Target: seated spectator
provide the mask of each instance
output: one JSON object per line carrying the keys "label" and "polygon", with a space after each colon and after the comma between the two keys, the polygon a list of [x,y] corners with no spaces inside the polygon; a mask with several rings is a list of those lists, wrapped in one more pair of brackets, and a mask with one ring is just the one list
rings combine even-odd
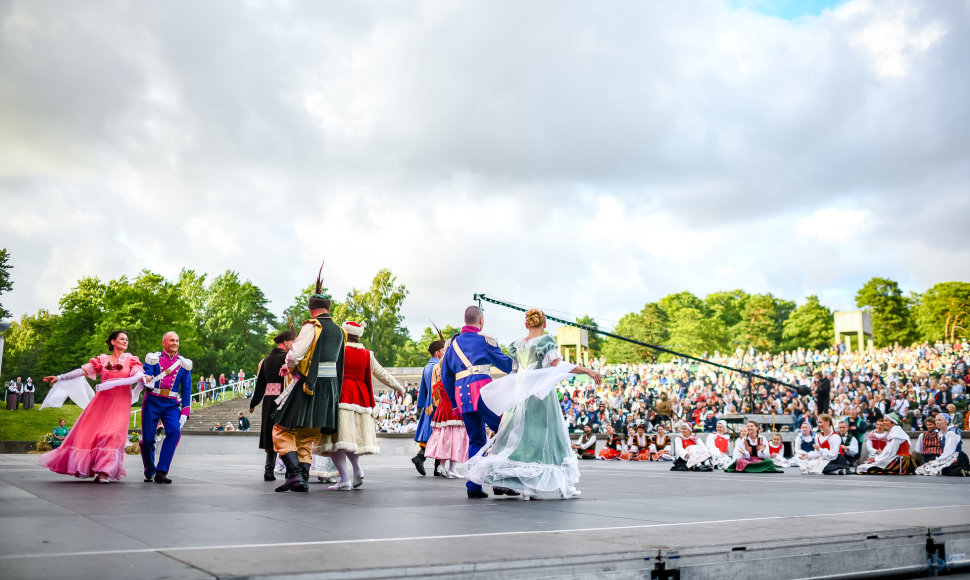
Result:
{"label": "seated spectator", "polygon": [[793,443],[793,456],[790,462],[791,466],[800,466],[801,462],[809,459],[807,455],[815,451],[815,437],[812,431],[812,427],[807,421],[801,424],[800,430]]}
{"label": "seated spectator", "polygon": [[713,410],[708,410],[704,419],[704,433],[712,433],[716,431],[717,420],[715,414]]}
{"label": "seated spectator", "polygon": [[671,469],[673,471],[713,471],[713,466],[711,462],[711,455],[705,446],[699,443],[696,435],[688,424],[683,424],[680,430],[680,438],[676,441],[675,448],[676,458]]}
{"label": "seated spectator", "polygon": [[51,447],[54,449],[58,448],[63,442],[70,430],[66,425],[65,419],[61,418],[58,423],[58,426],[53,429],[52,434]]}
{"label": "seated spectator", "polygon": [[840,457],[839,448],[842,438],[834,431],[832,415],[824,414],[818,417],[819,430],[816,435],[812,451],[807,453],[806,458],[799,462],[799,467],[802,474],[835,474],[840,472],[848,466],[842,462],[838,461]]}
{"label": "seated spectator", "polygon": [[217,422],[214,427],[210,428],[210,431],[224,431],[225,429],[221,423],[222,422]]}
{"label": "seated spectator", "polygon": [[240,411],[238,415],[238,430],[245,432],[249,431],[251,427],[251,424],[248,418],[244,416],[244,412]]}
{"label": "seated spectator", "polygon": [[841,453],[849,464],[853,466],[857,464],[860,459],[860,449],[858,441],[850,432],[850,425],[849,421],[840,421],[838,428],[838,433],[841,439],[839,448]]}
{"label": "seated spectator", "polygon": [[234,428],[232,423],[228,422],[225,425],[225,431],[230,432],[235,431],[235,428]]}
{"label": "seated spectator", "polygon": [[734,456],[734,462],[724,470],[729,473],[740,472],[756,473],[763,472],[783,472],[777,468],[769,457],[768,442],[759,432],[759,426],[753,421],[748,421],[745,426],[742,435],[735,444]]}
{"label": "seated spectator", "polygon": [[914,460],[919,466],[928,461],[932,461],[940,457],[943,449],[941,434],[937,431],[935,419],[926,421],[926,429],[918,437],[913,455]]}
{"label": "seated spectator", "polygon": [[[649,459],[656,461],[673,461],[674,459],[672,442],[662,425],[658,425],[656,435],[652,440],[649,447]],[[692,431],[692,426],[688,423],[682,423],[681,426],[685,426]]]}
{"label": "seated spectator", "polygon": [[650,439],[645,432],[645,428],[643,424],[639,424],[635,428],[630,430],[630,434],[626,442],[626,448],[623,454],[621,454],[621,459],[632,461],[647,461],[650,457]]}
{"label": "seated spectator", "polygon": [[596,437],[593,433],[591,425],[587,424],[584,427],[584,431],[577,442],[571,445],[572,449],[576,452],[580,459],[596,459],[595,449]]}
{"label": "seated spectator", "polygon": [[711,454],[712,462],[714,468],[723,469],[732,463],[731,450],[731,440],[730,435],[727,430],[727,424],[723,419],[717,422],[715,432],[708,437],[706,442],[706,446]]}
{"label": "seated spectator", "polygon": [[791,466],[789,462],[784,456],[784,446],[781,433],[773,432],[769,445],[769,457],[777,466],[782,468]]}
{"label": "seated spectator", "polygon": [[949,476],[970,476],[970,461],[962,448],[962,439],[956,428],[950,425],[948,414],[941,413],[936,416],[935,421],[938,432],[944,433],[944,443],[940,457],[935,460],[926,463],[916,468],[916,474],[930,476],[942,475]]}
{"label": "seated spectator", "polygon": [[602,460],[615,460],[620,458],[622,451],[622,439],[615,431],[612,425],[607,425],[606,440],[604,448],[599,451],[598,458]]}
{"label": "seated spectator", "polygon": [[861,474],[896,475],[912,475],[915,471],[915,466],[910,454],[910,438],[899,425],[901,419],[895,412],[891,412],[883,417],[884,428],[888,430],[886,447],[876,456],[867,458],[856,470]]}

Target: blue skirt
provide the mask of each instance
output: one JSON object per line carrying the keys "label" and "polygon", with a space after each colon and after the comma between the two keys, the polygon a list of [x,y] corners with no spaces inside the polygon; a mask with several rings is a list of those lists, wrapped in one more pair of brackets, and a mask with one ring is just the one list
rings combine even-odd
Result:
{"label": "blue skirt", "polygon": [[426,443],[430,438],[432,432],[431,419],[432,416],[422,412],[417,425],[414,440],[415,442]]}

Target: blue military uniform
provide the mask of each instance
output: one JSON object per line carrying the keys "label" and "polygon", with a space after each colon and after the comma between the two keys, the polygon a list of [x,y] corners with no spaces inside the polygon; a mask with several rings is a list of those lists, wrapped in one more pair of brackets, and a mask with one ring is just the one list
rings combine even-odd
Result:
{"label": "blue military uniform", "polygon": [[[155,476],[156,472],[168,473],[180,435],[181,428],[180,419],[182,415],[188,416],[190,412],[192,380],[191,375],[192,361],[177,355],[171,357],[164,353],[150,353],[145,357],[144,370],[145,374],[152,377],[163,376],[150,390],[146,391],[142,407],[142,433],[141,450],[146,481]],[[165,431],[165,436],[157,462],[155,462],[155,439],[157,426],[160,420]]]}
{"label": "blue military uniform", "polygon": [[[492,365],[506,373],[512,372],[513,360],[503,353],[496,340],[482,334],[479,328],[472,326],[464,326],[459,334],[448,343],[442,362],[442,384],[453,405],[461,414],[469,439],[468,457],[474,456],[486,443],[485,425],[494,432],[498,430],[500,417],[496,415],[480,400],[480,390],[492,380],[490,375]],[[482,491],[482,486],[468,480],[466,487],[469,492]]]}
{"label": "blue military uniform", "polygon": [[434,367],[440,360],[432,356],[430,361],[426,364],[423,371],[418,393],[417,402],[417,409],[420,416],[417,424],[414,441],[420,444],[426,444],[430,438],[432,430],[431,421],[432,414],[425,412],[425,408],[432,405],[431,391],[432,387],[432,376]]}

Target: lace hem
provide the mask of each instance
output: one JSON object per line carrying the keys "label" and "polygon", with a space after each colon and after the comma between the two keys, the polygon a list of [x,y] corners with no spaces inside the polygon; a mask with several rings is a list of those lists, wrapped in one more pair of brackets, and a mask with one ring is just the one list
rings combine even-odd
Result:
{"label": "lace hem", "polygon": [[577,458],[573,455],[566,457],[560,465],[520,462],[499,456],[490,455],[470,458],[467,464],[467,478],[475,483],[512,488],[517,490],[552,491],[557,490],[561,493],[568,494],[574,489],[580,477]]}

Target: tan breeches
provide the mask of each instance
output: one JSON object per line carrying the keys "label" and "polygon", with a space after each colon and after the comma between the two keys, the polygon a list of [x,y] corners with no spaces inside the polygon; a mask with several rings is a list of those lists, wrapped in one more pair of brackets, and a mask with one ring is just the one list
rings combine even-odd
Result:
{"label": "tan breeches", "polygon": [[299,462],[304,463],[312,463],[311,448],[314,443],[320,434],[320,428],[307,428],[285,429],[278,425],[274,425],[272,433],[273,442],[275,451],[281,455],[294,451],[297,452]]}

